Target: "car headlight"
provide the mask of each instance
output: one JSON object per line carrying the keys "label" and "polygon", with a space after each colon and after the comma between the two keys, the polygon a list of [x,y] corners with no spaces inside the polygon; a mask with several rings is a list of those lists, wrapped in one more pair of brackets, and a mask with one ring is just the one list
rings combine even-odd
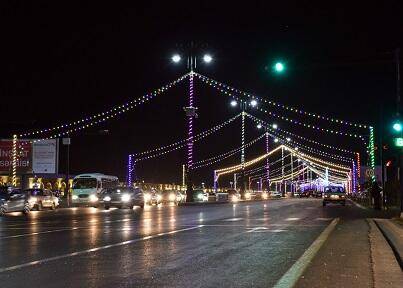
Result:
{"label": "car headlight", "polygon": [[30,197],[28,200],[28,202],[37,202],[37,197]]}
{"label": "car headlight", "polygon": [[203,200],[203,193],[202,195],[201,193],[197,195],[197,199],[202,200]]}
{"label": "car headlight", "polygon": [[157,198],[156,196],[157,201],[159,201],[163,198],[162,197],[161,195],[157,195]]}
{"label": "car headlight", "polygon": [[111,201],[111,197],[110,196],[106,196],[102,199],[105,201]]}
{"label": "car headlight", "polygon": [[144,194],[144,200],[147,201],[151,200],[151,195],[149,194]]}
{"label": "car headlight", "polygon": [[78,198],[78,196],[77,195],[73,195],[72,198],[73,200],[77,200]]}
{"label": "car headlight", "polygon": [[246,199],[250,199],[251,197],[251,195],[248,191],[246,194],[245,192],[245,197]]}
{"label": "car headlight", "polygon": [[263,193],[262,196],[263,199],[268,199],[268,194],[267,193]]}
{"label": "car headlight", "polygon": [[175,201],[176,199],[176,195],[174,194],[169,194],[169,201]]}
{"label": "car headlight", "polygon": [[92,202],[97,202],[98,201],[98,197],[95,195],[90,195],[89,197],[89,201]]}
{"label": "car headlight", "polygon": [[234,195],[232,195],[231,200],[233,202],[238,202],[239,200],[238,196]]}
{"label": "car headlight", "polygon": [[121,200],[124,202],[126,202],[130,201],[130,197],[131,198],[129,194],[124,194],[121,196]]}

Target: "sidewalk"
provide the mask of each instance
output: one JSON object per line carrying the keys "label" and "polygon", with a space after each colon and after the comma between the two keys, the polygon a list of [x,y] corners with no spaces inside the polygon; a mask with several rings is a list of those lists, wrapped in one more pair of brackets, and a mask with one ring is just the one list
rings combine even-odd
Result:
{"label": "sidewalk", "polygon": [[391,247],[401,268],[403,269],[403,224],[398,223],[398,220],[380,219],[374,219],[377,225]]}

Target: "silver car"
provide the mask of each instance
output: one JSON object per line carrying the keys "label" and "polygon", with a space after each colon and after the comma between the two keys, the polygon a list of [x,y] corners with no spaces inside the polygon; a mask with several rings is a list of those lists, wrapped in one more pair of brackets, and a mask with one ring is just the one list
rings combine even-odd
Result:
{"label": "silver car", "polygon": [[44,208],[49,208],[52,210],[56,209],[59,205],[59,198],[54,195],[52,191],[45,189],[38,189],[35,188],[31,189],[27,189],[23,191],[27,194],[28,200],[29,205],[31,210],[35,210],[40,211]]}

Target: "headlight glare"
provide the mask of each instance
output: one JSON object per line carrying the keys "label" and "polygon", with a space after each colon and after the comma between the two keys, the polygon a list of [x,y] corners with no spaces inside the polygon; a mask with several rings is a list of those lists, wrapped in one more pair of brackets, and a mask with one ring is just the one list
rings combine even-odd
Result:
{"label": "headlight glare", "polygon": [[126,202],[130,201],[130,197],[131,198],[129,194],[124,194],[121,196],[121,200],[124,202]]}
{"label": "headlight glare", "polygon": [[98,197],[97,196],[92,194],[92,195],[89,196],[90,203],[91,202],[97,202],[98,201]]}
{"label": "headlight glare", "polygon": [[106,196],[102,199],[105,201],[111,201],[111,197],[110,196]]}

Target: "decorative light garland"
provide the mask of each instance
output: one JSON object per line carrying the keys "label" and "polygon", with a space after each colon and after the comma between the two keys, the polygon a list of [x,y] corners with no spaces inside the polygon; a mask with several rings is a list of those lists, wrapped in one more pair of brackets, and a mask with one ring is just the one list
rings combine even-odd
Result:
{"label": "decorative light garland", "polygon": [[339,119],[325,116],[310,112],[304,111],[304,110],[293,107],[272,101],[264,99],[243,91],[235,88],[223,83],[217,81],[201,74],[194,72],[194,73],[198,78],[212,86],[217,86],[222,87],[229,91],[237,93],[252,99],[257,99],[263,103],[263,102],[276,107],[282,108],[289,111],[302,115],[304,115],[323,120],[328,121],[332,123],[341,124],[358,128],[362,128],[366,129],[370,127],[369,125],[357,123],[352,123],[354,122]]}
{"label": "decorative light garland", "polygon": [[[194,141],[196,142],[205,137],[206,137],[219,130],[226,126],[241,116],[241,112],[233,117],[207,130],[203,131],[199,133],[194,136]],[[178,141],[168,145],[163,146],[149,150],[138,153],[130,154],[136,157],[154,153],[157,152],[176,146],[178,146],[178,148],[184,147],[184,145],[187,141],[189,139],[184,139],[179,141]],[[177,149],[172,150],[173,149],[169,150],[173,151]]]}
{"label": "decorative light garland", "polygon": [[13,135],[12,148],[12,184],[15,188],[17,185],[17,143],[18,139],[17,135]]}
{"label": "decorative light garland", "polygon": [[[265,109],[259,108],[261,107],[256,107],[259,111],[263,112],[279,119],[281,119],[291,123],[294,124],[315,130],[329,133],[339,135],[351,137],[360,139],[365,143],[366,143],[364,138],[363,135],[352,133],[347,133],[342,131],[324,128],[317,126],[313,124],[307,124],[303,122],[290,118],[286,117]],[[228,92],[222,88],[216,86],[202,78],[199,77],[202,81],[217,89],[219,91],[239,101],[240,99],[239,97],[235,95],[230,92]],[[196,76],[201,75],[196,73],[195,73]],[[254,99],[258,99],[256,98],[251,98]]]}
{"label": "decorative light garland", "polygon": [[[175,80],[157,89],[150,93],[146,94],[139,98],[133,100],[121,105],[112,108],[104,112],[85,117],[79,120],[49,128],[42,129],[30,132],[20,134],[19,137],[33,136],[40,135],[45,133],[52,132],[62,129],[72,127],[79,125],[80,128],[70,129],[69,131],[70,133],[76,131],[89,127],[115,117],[115,116],[128,111],[143,103],[147,102],[156,96],[164,92],[173,86],[179,83],[189,76],[191,74],[189,72]],[[60,132],[62,133],[57,133],[52,136],[40,139],[39,140],[51,139],[57,137],[68,134],[67,132]],[[99,120],[95,119],[102,118]]]}
{"label": "decorative light garland", "polygon": [[316,153],[322,156],[327,157],[332,159],[349,163],[351,163],[351,158],[335,154],[331,154],[309,146],[300,143],[292,139],[287,139],[290,141],[287,141],[278,134],[277,129],[272,129],[268,123],[252,115],[247,113],[246,115],[255,122],[260,124],[261,125],[263,124],[266,128],[275,134],[271,136],[273,137],[275,136],[280,139],[285,143],[287,142],[291,142],[293,143],[299,148],[307,150],[313,153]]}
{"label": "decorative light garland", "polygon": [[[241,151],[243,147],[242,146],[237,148],[219,155],[195,162],[194,165],[195,163],[194,169],[196,169],[208,166],[217,163],[234,155],[235,155]],[[261,139],[266,135],[264,134],[244,145],[244,148],[247,148],[251,146]]]}
{"label": "decorative light garland", "polygon": [[217,173],[217,177],[219,177],[219,176],[237,171],[243,168],[243,167],[247,167],[252,165],[264,159],[274,153],[280,149],[281,149],[282,145],[281,145],[267,153],[249,161],[244,163],[243,165],[241,164],[236,165],[229,167],[221,169],[215,170]]}

